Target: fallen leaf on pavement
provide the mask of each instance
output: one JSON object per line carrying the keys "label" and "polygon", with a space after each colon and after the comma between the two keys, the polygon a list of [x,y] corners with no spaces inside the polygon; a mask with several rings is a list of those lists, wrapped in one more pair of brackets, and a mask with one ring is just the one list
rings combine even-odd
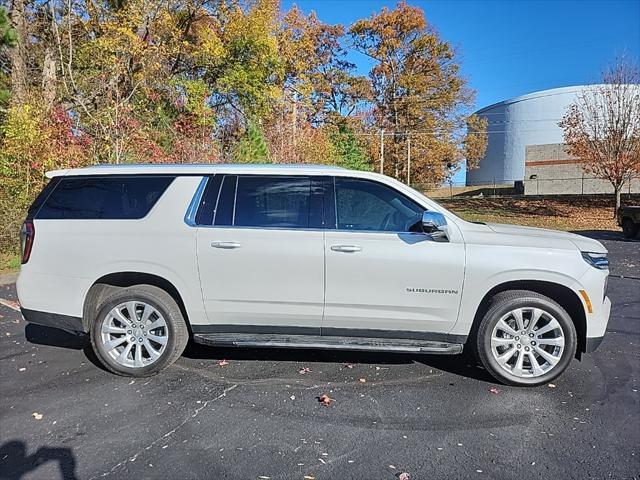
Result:
{"label": "fallen leaf on pavement", "polygon": [[549,386],[547,387],[552,388],[556,388],[556,385],[552,383],[551,383],[547,385]]}
{"label": "fallen leaf on pavement", "polygon": [[37,420],[42,420],[43,416],[44,415],[36,412],[35,412],[31,415]]}
{"label": "fallen leaf on pavement", "polygon": [[324,394],[319,397],[318,396],[318,401],[322,404],[326,406],[330,406],[333,399],[331,399],[328,395]]}
{"label": "fallen leaf on pavement", "polygon": [[489,390],[490,393],[495,394],[499,394],[500,390],[495,387],[491,387]]}
{"label": "fallen leaf on pavement", "polygon": [[345,364],[345,367],[349,369],[353,369],[354,367],[354,365],[352,364]]}
{"label": "fallen leaf on pavement", "polygon": [[410,475],[408,473],[404,472],[399,475],[398,476],[398,480],[408,480],[410,479]]}
{"label": "fallen leaf on pavement", "polygon": [[305,480],[315,480],[315,477],[314,476],[310,476],[306,475],[302,478]]}
{"label": "fallen leaf on pavement", "polygon": [[229,365],[229,362],[223,359],[224,360],[220,360],[218,363],[219,366],[225,366]]}
{"label": "fallen leaf on pavement", "polygon": [[359,381],[361,383],[366,383],[366,379],[364,378],[360,378]]}
{"label": "fallen leaf on pavement", "polygon": [[310,372],[310,369],[307,367],[305,367],[299,370],[300,375],[301,374],[305,374]]}

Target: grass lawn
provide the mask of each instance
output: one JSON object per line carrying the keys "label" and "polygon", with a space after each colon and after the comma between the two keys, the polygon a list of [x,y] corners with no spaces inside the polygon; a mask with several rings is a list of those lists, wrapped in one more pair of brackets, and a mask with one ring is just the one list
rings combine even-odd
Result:
{"label": "grass lawn", "polygon": [[620,230],[613,216],[612,198],[593,196],[586,197],[524,198],[520,197],[482,198],[441,198],[436,200],[442,205],[466,220],[493,223],[501,223],[514,224],[569,231],[594,230]]}

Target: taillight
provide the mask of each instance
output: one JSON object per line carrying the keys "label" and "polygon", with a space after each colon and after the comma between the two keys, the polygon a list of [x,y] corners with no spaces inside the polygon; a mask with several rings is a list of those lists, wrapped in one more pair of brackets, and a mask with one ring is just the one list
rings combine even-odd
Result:
{"label": "taillight", "polygon": [[33,223],[31,220],[27,220],[23,223],[20,234],[21,244],[22,259],[21,263],[24,264],[28,262],[32,250],[35,234],[35,228]]}

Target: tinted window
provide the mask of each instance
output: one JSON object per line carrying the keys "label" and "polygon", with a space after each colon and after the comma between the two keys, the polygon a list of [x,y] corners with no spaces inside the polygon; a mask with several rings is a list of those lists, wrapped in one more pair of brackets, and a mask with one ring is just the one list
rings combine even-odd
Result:
{"label": "tinted window", "polygon": [[139,219],[146,215],[175,177],[159,176],[104,177],[92,176],[90,177],[68,177],[62,178],[48,197],[35,218],[42,219]]}
{"label": "tinted window", "polygon": [[221,185],[223,179],[223,175],[216,175],[216,176],[209,178],[206,185],[195,220],[197,225],[212,225]]}
{"label": "tinted window", "polygon": [[340,178],[335,178],[335,187],[337,228],[343,230],[358,230],[408,232],[420,220],[424,209],[414,202],[395,190],[382,184],[367,180]]}
{"label": "tinted window", "polygon": [[309,228],[309,214],[311,183],[310,177],[256,176],[254,177],[238,177],[234,226],[278,227],[283,228]]}
{"label": "tinted window", "polygon": [[233,221],[233,216],[235,195],[237,180],[237,176],[225,176],[219,196],[215,214],[215,226],[231,226]]}
{"label": "tinted window", "polygon": [[28,210],[27,219],[33,219],[55,187],[58,183],[62,177],[53,177],[49,182],[44,188],[41,192],[36,198]]}

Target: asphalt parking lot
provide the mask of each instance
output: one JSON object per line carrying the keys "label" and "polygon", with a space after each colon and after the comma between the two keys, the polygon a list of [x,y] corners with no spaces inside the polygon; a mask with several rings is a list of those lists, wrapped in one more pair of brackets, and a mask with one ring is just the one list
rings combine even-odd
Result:
{"label": "asphalt parking lot", "polygon": [[[137,380],[115,376],[97,367],[82,338],[25,323],[11,306],[16,297],[14,285],[0,286],[0,394],[0,478],[92,479],[111,478],[227,479],[395,479],[405,472],[413,479],[498,478],[640,478],[640,241],[624,241],[617,232],[598,236],[611,252],[612,272],[609,291],[613,306],[608,332],[599,350],[576,362],[552,385],[529,389],[505,387],[497,384],[467,356],[445,357],[375,354],[331,353],[312,351],[208,349],[190,346],[181,360],[157,377]],[[329,407],[317,402],[323,393],[334,399]]]}

